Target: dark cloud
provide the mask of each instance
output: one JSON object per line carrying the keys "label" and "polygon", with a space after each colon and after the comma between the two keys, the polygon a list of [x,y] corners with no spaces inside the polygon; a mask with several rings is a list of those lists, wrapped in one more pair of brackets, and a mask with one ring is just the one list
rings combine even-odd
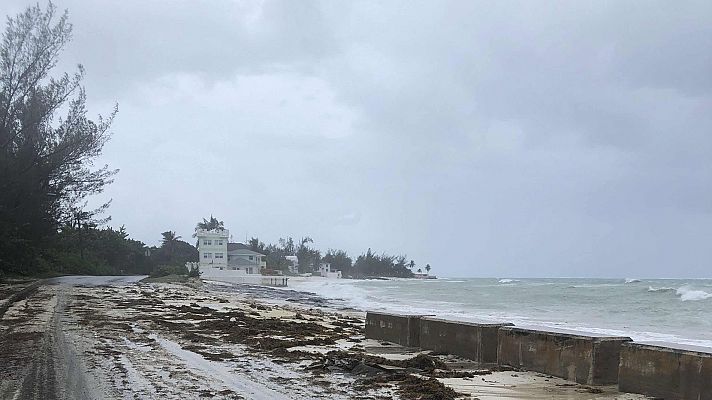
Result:
{"label": "dark cloud", "polygon": [[[254,234],[270,242],[282,235],[311,235],[322,248],[343,247],[353,253],[369,248],[408,255],[443,275],[518,276],[707,276],[712,258],[712,113],[712,3],[706,2],[427,2],[160,1],[156,2],[64,0],[56,4],[69,10],[76,34],[62,67],[81,61],[87,67],[87,89],[95,110],[103,113],[117,100],[121,110],[104,160],[123,171],[106,195],[113,198],[114,224],[124,224],[142,240],[156,242],[161,231],[171,228],[188,237],[196,220],[212,213],[224,219],[237,240]],[[19,11],[27,2],[14,0],[0,6],[5,14]]]}

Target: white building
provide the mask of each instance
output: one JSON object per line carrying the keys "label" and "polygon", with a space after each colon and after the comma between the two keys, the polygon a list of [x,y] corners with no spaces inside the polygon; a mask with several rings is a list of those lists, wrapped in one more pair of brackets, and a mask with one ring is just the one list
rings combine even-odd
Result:
{"label": "white building", "polygon": [[261,271],[266,268],[266,256],[248,249],[249,247],[241,243],[228,243],[229,230],[206,230],[200,229],[195,232],[198,239],[199,260],[198,264],[202,278],[231,282],[275,286],[287,286],[287,278],[275,276],[262,276]]}
{"label": "white building", "polygon": [[291,264],[288,267],[290,272],[294,274],[298,274],[299,272],[298,256],[285,256],[286,260]]}
{"label": "white building", "polygon": [[209,268],[215,268],[222,269],[226,267],[228,262],[227,251],[229,232],[228,230],[210,230],[200,229],[195,232],[198,239],[199,265],[201,271],[205,271]]}
{"label": "white building", "polygon": [[321,263],[319,266],[319,274],[320,276],[334,279],[338,279],[342,278],[342,274],[341,271],[333,271],[332,272],[330,263]]}
{"label": "white building", "polygon": [[199,264],[201,271],[206,271],[210,269],[242,271],[246,274],[259,274],[262,270],[266,268],[266,261],[265,256],[249,249],[249,247],[241,243],[228,243],[229,234],[229,230],[206,230],[202,229],[197,231],[199,258]]}

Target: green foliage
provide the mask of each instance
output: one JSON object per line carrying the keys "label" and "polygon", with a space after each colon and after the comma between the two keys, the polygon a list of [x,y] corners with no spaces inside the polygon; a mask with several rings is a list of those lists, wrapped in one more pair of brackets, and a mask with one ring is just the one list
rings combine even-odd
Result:
{"label": "green foliage", "polygon": [[148,274],[153,268],[153,263],[147,255],[145,245],[141,242],[130,238],[123,227],[117,230],[110,228],[101,229],[86,227],[79,228],[65,227],[57,235],[54,240],[48,243],[39,255],[34,270],[35,274],[52,271],[65,274]]}
{"label": "green foliage", "polygon": [[299,273],[306,273],[311,272],[318,268],[319,264],[321,261],[321,255],[320,251],[309,246],[309,243],[313,243],[313,240],[309,237],[303,237],[301,240],[296,250],[296,255],[298,259],[299,269]]}
{"label": "green foliage", "polygon": [[257,238],[253,238],[248,242],[251,249],[266,255],[268,269],[287,271],[289,264],[285,256],[297,256],[298,258],[300,272],[312,272],[322,262],[331,264],[332,270],[340,270],[344,277],[359,278],[380,276],[387,277],[400,277],[407,278],[415,276],[411,270],[416,265],[413,260],[408,261],[406,255],[394,256],[385,254],[377,255],[370,250],[358,257],[355,263],[345,250],[329,249],[323,257],[320,251],[310,246],[313,241],[309,236],[302,238],[297,244],[290,236],[286,239],[280,238],[277,244],[266,245]]}
{"label": "green foliage", "polygon": [[179,266],[181,265],[160,265],[155,267],[153,271],[151,272],[150,276],[154,278],[158,277],[162,277],[170,275],[189,275],[189,270],[185,265]]}
{"label": "green foliage", "polygon": [[196,233],[193,234],[193,238],[197,236],[197,230],[201,229],[210,230],[220,229],[224,229],[224,222],[216,218],[211,214],[209,219],[203,218],[203,221],[198,223],[195,228]]}
{"label": "green foliage", "polygon": [[371,276],[394,277],[401,277],[406,278],[413,277],[413,273],[409,270],[410,263],[406,263],[406,256],[393,256],[385,254],[379,255],[374,254],[369,247],[367,252],[359,256],[354,264],[355,277],[367,277]]}
{"label": "green foliage", "polygon": [[180,236],[175,235],[175,232],[170,231],[162,232],[162,244],[160,248],[151,248],[151,259],[155,266],[160,264],[171,265],[185,265],[186,262],[197,262],[199,254],[196,247],[184,241],[180,240]]}
{"label": "green foliage", "polygon": [[201,274],[197,265],[192,265],[187,275],[192,278],[199,278]]}
{"label": "green foliage", "polygon": [[329,249],[326,254],[323,258],[322,261],[331,265],[332,270],[337,270],[342,271],[342,276],[352,276],[354,273],[353,269],[352,260],[345,251],[341,250]]}
{"label": "green foliage", "polygon": [[87,263],[95,261],[91,256],[79,255],[65,249],[58,232],[66,226],[77,228],[95,228],[100,221],[95,216],[105,210],[109,203],[94,210],[85,210],[87,197],[102,191],[116,172],[106,166],[95,169],[92,164],[101,154],[104,145],[110,137],[109,129],[116,110],[107,117],[93,121],[87,118],[86,95],[81,85],[84,71],[81,65],[74,74],[50,74],[58,62],[59,56],[71,37],[71,25],[68,21],[67,13],[57,16],[55,7],[50,3],[45,11],[37,5],[29,7],[17,16],[8,18],[6,29],[0,41],[0,271],[22,274],[55,269],[49,260],[60,262],[63,269],[84,271],[90,268]]}

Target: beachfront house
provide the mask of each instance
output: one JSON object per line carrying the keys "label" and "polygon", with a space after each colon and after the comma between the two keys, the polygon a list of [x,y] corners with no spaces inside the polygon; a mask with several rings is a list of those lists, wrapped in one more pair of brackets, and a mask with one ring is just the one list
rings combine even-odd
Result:
{"label": "beachfront house", "polygon": [[227,271],[234,271],[243,274],[260,274],[266,267],[266,261],[265,256],[249,249],[249,247],[241,243],[229,243],[229,231],[225,229],[216,229],[210,230],[200,229],[195,232],[198,239],[199,263],[200,271],[207,272],[212,270]]}
{"label": "beachfront house", "polygon": [[290,273],[294,274],[298,274],[299,272],[298,256],[287,256],[285,257],[289,265],[288,264],[288,269]]}
{"label": "beachfront house", "polygon": [[318,272],[320,276],[334,279],[338,279],[342,278],[342,274],[341,271],[332,271],[330,263],[320,263],[319,266]]}
{"label": "beachfront house", "polygon": [[260,253],[254,251],[244,244],[240,243],[227,243],[227,265],[232,269],[243,270],[248,274],[260,274],[266,267],[266,256]]}
{"label": "beachfront house", "polygon": [[252,250],[247,246],[241,243],[229,243],[229,230],[200,230],[195,231],[198,239],[199,263],[187,263],[187,267],[191,268],[198,264],[202,278],[218,281],[281,287],[287,286],[287,277],[270,275],[266,273],[266,256]]}
{"label": "beachfront house", "polygon": [[199,265],[201,271],[205,271],[211,268],[223,270],[227,267],[227,248],[229,235],[229,231],[224,229],[215,229],[211,230],[201,229],[197,229],[196,234],[198,239]]}

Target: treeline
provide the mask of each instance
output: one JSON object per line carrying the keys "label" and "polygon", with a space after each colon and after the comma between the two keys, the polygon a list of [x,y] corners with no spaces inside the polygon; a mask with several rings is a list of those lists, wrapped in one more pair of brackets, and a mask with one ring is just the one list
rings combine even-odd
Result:
{"label": "treeline", "polygon": [[[351,278],[382,277],[396,277],[409,278],[414,276],[414,270],[417,265],[413,260],[408,261],[406,254],[397,256],[385,254],[375,254],[370,248],[364,253],[358,256],[355,261],[350,257],[346,251],[337,249],[328,249],[324,254],[313,246],[313,241],[310,237],[306,236],[296,242],[292,237],[282,238],[275,244],[267,244],[254,237],[247,244],[252,250],[266,255],[267,267],[273,270],[288,271],[291,263],[286,257],[291,256],[296,256],[298,260],[298,273],[307,273],[317,271],[321,263],[330,263],[332,270],[340,270],[343,276]],[[428,271],[431,266],[427,265]]]}
{"label": "treeline", "polygon": [[109,228],[85,227],[81,228],[65,227],[53,239],[52,243],[47,244],[36,258],[34,268],[30,271],[14,271],[18,273],[45,274],[61,274],[120,275],[124,274],[143,275],[187,274],[186,261],[198,261],[198,251],[194,246],[182,240],[171,231],[162,232],[162,245],[149,247],[140,241],[131,239],[123,226],[118,229]]}
{"label": "treeline", "polygon": [[129,238],[125,229],[99,228],[111,218],[101,217],[110,204],[87,210],[87,198],[104,190],[117,172],[107,166],[93,167],[110,137],[109,129],[117,108],[107,116],[92,120],[87,117],[86,95],[81,84],[85,72],[80,65],[75,72],[52,74],[61,53],[71,37],[72,28],[66,12],[58,14],[55,6],[50,3],[45,10],[36,4],[14,17],[10,17],[0,40],[0,279],[6,275],[79,274],[148,274],[163,266],[184,268],[185,261],[197,261],[197,250],[170,231],[164,233],[162,246],[149,248],[142,242]]}

